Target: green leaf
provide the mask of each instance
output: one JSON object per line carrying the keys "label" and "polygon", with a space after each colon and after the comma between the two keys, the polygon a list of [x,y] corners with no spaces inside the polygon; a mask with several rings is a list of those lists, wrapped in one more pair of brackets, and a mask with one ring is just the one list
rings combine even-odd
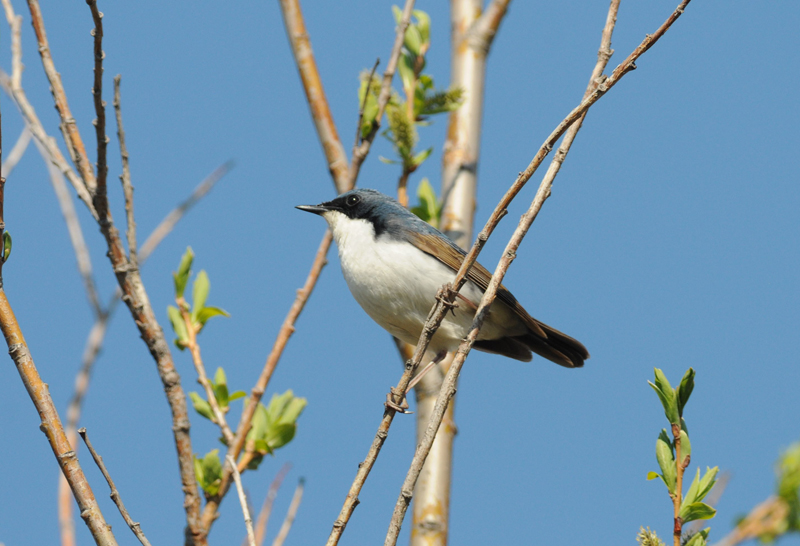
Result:
{"label": "green leaf", "polygon": [[708,535],[711,528],[706,528],[706,529],[699,531],[691,536],[687,542],[682,546],[705,546],[707,542]]}
{"label": "green leaf", "polygon": [[666,431],[663,428],[658,437],[656,445],[656,455],[657,461],[662,472],[663,479],[670,493],[674,495],[676,486],[677,476],[672,446]]}
{"label": "green leaf", "polygon": [[294,437],[296,430],[296,425],[292,424],[279,424],[270,428],[267,435],[267,442],[272,452],[273,451],[289,443]]}
{"label": "green leaf", "polygon": [[705,520],[713,518],[716,514],[716,510],[707,504],[700,502],[696,502],[685,506],[682,506],[679,515],[683,522],[686,523],[697,520]]}
{"label": "green leaf", "polygon": [[416,59],[412,54],[404,53],[399,57],[398,68],[398,72],[401,78],[402,83],[407,95],[410,95],[414,88],[416,77],[414,68],[415,68]]}
{"label": "green leaf", "polygon": [[719,470],[716,466],[712,468],[707,467],[706,472],[699,484],[697,499],[698,501],[703,500],[706,496],[712,489],[716,482],[716,476]]}
{"label": "green leaf", "polygon": [[453,111],[459,108],[463,103],[464,93],[463,88],[456,88],[445,91],[438,91],[428,95],[423,95],[421,105],[418,109],[418,114],[424,116]]}
{"label": "green leaf", "polygon": [[649,471],[647,475],[647,479],[648,481],[651,480],[658,478],[663,478],[661,475],[656,472],[652,471]]}
{"label": "green leaf", "polygon": [[417,154],[412,158],[412,162],[415,166],[419,166],[430,156],[433,151],[433,147],[431,147]]}
{"label": "green leaf", "polygon": [[683,499],[681,505],[682,507],[697,502],[702,499],[698,497],[700,478],[700,469],[698,468],[689,489]]}
{"label": "green leaf", "polygon": [[183,350],[188,342],[189,338],[187,328],[180,311],[175,306],[168,306],[167,311],[169,320],[170,320],[173,330],[177,337],[175,344],[179,349]]}
{"label": "green leaf", "polygon": [[196,315],[196,322],[200,325],[201,329],[210,318],[217,316],[222,316],[229,317],[230,315],[225,310],[215,307],[203,307]]}
{"label": "green leaf", "polygon": [[251,428],[247,435],[247,441],[255,441],[259,439],[263,439],[266,435],[269,420],[267,413],[267,408],[261,403],[259,403],[255,411],[251,424]]}
{"label": "green leaf", "polygon": [[173,273],[176,299],[182,297],[183,297],[186,285],[187,285],[191,270],[194,254],[190,246],[186,251],[182,257],[178,267],[178,271]]}
{"label": "green leaf", "polygon": [[416,57],[420,56],[423,40],[420,32],[416,25],[412,23],[410,23],[406,30],[404,37],[404,45],[411,54]]}
{"label": "green leaf", "polygon": [[4,231],[3,236],[3,252],[2,259],[3,263],[7,262],[10,256],[11,251],[12,247],[12,239],[8,231]]}
{"label": "green leaf", "polygon": [[[373,77],[370,84],[370,72],[362,72],[358,96],[358,106],[360,110],[363,104],[363,115],[361,125],[361,138],[366,138],[371,131],[377,115],[378,111],[377,93],[380,88],[382,82],[377,78]],[[367,90],[368,83],[370,91],[366,98],[366,103],[364,97]]]}
{"label": "green leaf", "polygon": [[669,383],[661,369],[655,368],[655,383],[648,382],[658,395],[664,409],[666,417],[671,424],[680,424],[680,418],[678,412],[676,395],[674,390]]}
{"label": "green leaf", "polygon": [[402,10],[399,6],[395,5],[392,6],[392,11],[397,25],[401,24],[403,11]]}
{"label": "green leaf", "polygon": [[236,391],[230,394],[229,395],[228,401],[229,403],[235,400],[245,397],[246,395],[245,391]]}
{"label": "green leaf", "polygon": [[400,164],[401,162],[394,160],[392,160],[382,156],[379,156],[379,160],[384,163],[387,164]]}
{"label": "green leaf", "polygon": [[189,394],[194,408],[197,413],[206,418],[213,421],[213,412],[209,403],[204,399],[196,392],[190,392]]}
{"label": "green leaf", "polygon": [[417,21],[416,26],[420,35],[421,40],[424,45],[430,44],[430,28],[431,20],[428,14],[421,10],[414,10],[413,14]]}
{"label": "green leaf", "polygon": [[[222,474],[222,466],[218,455],[219,449],[214,449],[204,456],[201,462],[201,471],[203,479],[200,483],[201,486],[206,493],[213,496],[218,492]],[[196,462],[194,467],[197,468]]]}
{"label": "green leaf", "polygon": [[210,282],[207,274],[205,270],[201,270],[195,279],[193,286],[192,322],[198,322],[197,318],[200,311],[204,308],[210,288]]}
{"label": "green leaf", "polygon": [[694,382],[695,372],[693,368],[689,368],[683,377],[680,384],[677,389],[677,403],[679,415],[683,416],[683,410],[694,388]]}
{"label": "green leaf", "polygon": [[434,227],[438,228],[439,221],[441,213],[441,204],[438,200],[435,191],[429,182],[427,178],[423,178],[420,183],[417,191],[417,195],[419,199],[419,204],[411,208],[411,212]]}
{"label": "green leaf", "polygon": [[247,469],[252,470],[256,470],[259,466],[263,460],[264,456],[263,454],[258,453],[254,455],[247,465]]}
{"label": "green leaf", "polygon": [[218,403],[221,408],[226,408],[229,402],[229,398],[226,378],[225,373],[222,367],[219,367],[216,372],[212,385],[215,397]]}
{"label": "green leaf", "polygon": [[688,456],[689,458],[691,454],[691,444],[689,438],[687,434],[684,430],[680,430],[681,459],[682,458],[684,462]]}

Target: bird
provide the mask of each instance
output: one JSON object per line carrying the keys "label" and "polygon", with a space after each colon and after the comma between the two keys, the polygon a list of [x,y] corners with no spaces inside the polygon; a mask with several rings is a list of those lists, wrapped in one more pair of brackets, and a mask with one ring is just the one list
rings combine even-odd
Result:
{"label": "bird", "polygon": [[[416,345],[438,291],[445,283],[452,282],[466,255],[465,251],[444,234],[418,217],[392,198],[376,190],[362,188],[348,191],[329,201],[316,205],[300,205],[295,208],[322,216],[326,221],[337,244],[343,275],[354,298],[370,317],[393,336],[411,345]],[[580,368],[589,357],[588,351],[579,341],[533,318],[522,306],[507,288],[501,285],[474,344],[475,349],[527,362],[532,360],[532,352],[566,368]],[[468,332],[479,304],[491,278],[487,269],[475,261],[467,276],[467,280],[457,298],[457,306],[448,314],[431,340],[428,350],[436,356],[415,379],[456,349]]]}

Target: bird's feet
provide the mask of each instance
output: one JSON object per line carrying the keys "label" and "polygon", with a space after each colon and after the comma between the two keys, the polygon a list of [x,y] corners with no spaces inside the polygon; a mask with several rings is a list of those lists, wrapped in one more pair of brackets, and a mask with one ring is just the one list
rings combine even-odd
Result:
{"label": "bird's feet", "polygon": [[408,411],[409,406],[404,393],[397,393],[396,388],[392,387],[386,397],[385,407],[390,408],[398,413],[407,414],[411,414],[414,412]]}

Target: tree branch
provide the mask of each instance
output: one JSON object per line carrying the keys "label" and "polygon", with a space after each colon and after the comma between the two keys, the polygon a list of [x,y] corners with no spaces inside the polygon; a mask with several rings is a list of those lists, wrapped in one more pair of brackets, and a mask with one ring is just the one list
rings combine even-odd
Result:
{"label": "tree branch", "polygon": [[237,469],[235,460],[228,454],[226,458],[227,465],[230,467],[236,486],[244,518],[247,534],[249,546],[256,546],[252,522],[245,493],[242,484],[240,475]]}
{"label": "tree branch", "polygon": [[300,6],[299,0],[280,0],[280,6],[293,55],[300,75],[313,121],[328,164],[329,169],[338,193],[342,193],[352,187],[348,170],[348,162],[333,119],[322,84]]}
{"label": "tree branch", "polygon": [[121,76],[117,75],[114,79],[114,97],[113,104],[115,112],[117,127],[117,134],[120,148],[122,167],[122,173],[120,176],[124,194],[127,225],[126,231],[130,263],[135,267],[138,265],[136,231],[136,226],[134,214],[133,187],[131,181],[129,162],[129,154],[127,149],[122,119],[121,106],[121,95],[120,91],[121,81]]}
{"label": "tree branch", "polygon": [[80,428],[78,432],[86,445],[94,460],[107,482],[111,490],[110,496],[119,510],[124,520],[134,534],[143,546],[151,546],[143,532],[139,523],[133,521],[123,503],[120,495],[107,469],[104,464],[102,457],[96,452],[88,438],[86,428]]}
{"label": "tree branch", "polygon": [[[456,381],[464,362],[474,343],[508,267],[516,256],[516,251],[549,194],[552,180],[545,177],[541,183],[534,199],[508,243],[481,301],[467,337],[460,345],[453,362],[446,376],[423,440],[418,446],[396,504],[384,546],[395,546],[405,513],[413,495],[413,489],[441,422],[448,404],[455,392]],[[451,289],[442,289],[447,292],[443,302],[438,300],[422,333],[411,368],[416,369],[424,349],[447,311],[446,301],[452,303],[457,292],[464,283],[465,274],[496,225],[510,201],[533,174],[561,135],[597,101],[626,74],[635,68],[634,62],[645,52],[657,42],[683,12],[690,0],[684,0],[653,35],[649,35],[612,73],[610,77],[598,85],[561,123],[540,148],[526,170],[521,173],[495,210],[462,264]]]}
{"label": "tree branch", "polygon": [[0,169],[2,172],[3,176],[8,177],[14,169],[23,156],[29,145],[32,136],[26,125],[22,131],[11,151],[7,156]]}
{"label": "tree branch", "polygon": [[93,122],[96,131],[97,149],[97,176],[95,181],[96,185],[93,191],[91,186],[87,185],[94,195],[94,203],[101,221],[101,223],[106,215],[108,204],[106,195],[107,191],[106,185],[108,168],[107,167],[107,147],[108,139],[105,133],[105,103],[102,98],[102,82],[104,53],[102,49],[103,28],[102,23],[103,14],[99,10],[95,0],[85,0],[90,9],[95,26],[91,33],[94,41],[94,82],[92,90],[95,110],[97,118]]}
{"label": "tree branch", "polygon": [[272,546],[283,546],[286,538],[287,537],[297,513],[302,499],[304,488],[304,479],[300,478],[292,499],[284,521],[274,541]]}
{"label": "tree branch", "polygon": [[291,464],[285,463],[281,469],[279,470],[269,488],[258,517],[255,529],[255,538],[256,546],[262,546],[266,534],[267,526],[271,513],[274,501],[277,495],[283,480],[291,468]]}

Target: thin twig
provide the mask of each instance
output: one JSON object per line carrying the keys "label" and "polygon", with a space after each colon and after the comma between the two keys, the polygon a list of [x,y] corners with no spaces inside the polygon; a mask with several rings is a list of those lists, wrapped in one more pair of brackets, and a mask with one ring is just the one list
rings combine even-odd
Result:
{"label": "thin twig", "polygon": [[[385,542],[385,546],[395,546],[404,516],[412,497],[415,484],[450,400],[454,394],[456,382],[464,362],[474,343],[506,271],[515,257],[518,247],[550,193],[550,185],[546,176],[538,188],[534,199],[508,243],[481,301],[466,339],[461,343],[441,389],[423,440],[419,443],[396,504]],[[402,393],[407,385],[405,378],[415,370],[429,341],[447,311],[446,302],[453,303],[456,293],[463,284],[465,274],[506,209],[510,200],[530,178],[546,156],[558,138],[593,104],[626,74],[635,68],[635,60],[656,43],[683,12],[690,0],[684,0],[653,35],[649,35],[612,73],[610,77],[597,85],[593,92],[559,124],[558,128],[547,139],[525,171],[521,173],[495,210],[462,264],[452,288],[443,288],[444,301],[437,301],[423,330],[414,359],[395,392]]]}
{"label": "thin twig", "polygon": [[[116,546],[117,543],[101,512],[90,486],[79,464],[77,457],[66,436],[48,388],[39,375],[19,325],[8,301],[4,290],[0,288],[0,326],[9,349],[9,353],[17,368],[23,383],[37,410],[41,420],[40,429],[44,432],[64,475],[69,483],[79,507],[81,515],[96,543],[102,546]],[[0,183],[0,226],[3,226],[2,206],[3,200],[2,183]]]}
{"label": "thin twig", "polygon": [[138,266],[137,249],[136,226],[134,212],[133,187],[131,181],[129,162],[129,154],[127,148],[121,110],[121,95],[120,91],[121,81],[121,76],[117,75],[114,79],[114,96],[113,103],[117,126],[117,134],[120,147],[122,168],[122,173],[120,177],[124,193],[127,224],[127,238],[129,254],[129,259],[133,267]]}
{"label": "thin twig", "polygon": [[736,526],[731,532],[713,546],[734,546],[748,540],[759,537],[766,536],[776,537],[785,532],[787,519],[790,513],[791,509],[786,500],[778,496],[771,496],[753,508]]}
{"label": "thin twig", "polygon": [[96,321],[100,321],[106,312],[101,303],[99,298],[90,255],[74,205],[71,194],[67,188],[63,174],[48,158],[48,153],[44,146],[36,139],[35,144],[49,171],[50,179],[66,224],[71,244],[75,255],[78,271],[81,277],[87,297]]}
{"label": "thin twig", "polygon": [[329,169],[338,193],[343,193],[351,186],[348,169],[348,162],[333,119],[323,87],[300,6],[299,0],[280,0],[280,6],[293,55],[300,75],[313,121],[328,164]]}
{"label": "thin twig", "polygon": [[380,62],[379,57],[375,62],[370,72],[366,83],[365,92],[361,102],[358,115],[358,119],[353,147],[357,147],[361,140],[361,136],[364,112],[367,101],[370,95],[371,87],[375,73]]}
{"label": "thin twig", "polygon": [[300,478],[292,499],[284,521],[274,541],[272,546],[282,546],[291,528],[302,500],[304,485],[304,479]]}
{"label": "thin twig", "polygon": [[675,462],[677,475],[675,493],[671,495],[673,502],[674,515],[673,538],[673,542],[674,546],[681,546],[682,521],[679,515],[682,501],[682,484],[684,471],[689,462],[689,456],[684,464],[681,454],[681,424],[672,424],[673,442],[675,450]]}
{"label": "thin twig", "polygon": [[101,222],[103,222],[107,212],[108,202],[106,197],[107,166],[107,148],[108,138],[105,133],[105,103],[102,98],[102,82],[104,53],[102,49],[103,30],[102,21],[103,15],[98,9],[96,0],[85,0],[90,9],[95,26],[91,33],[93,37],[94,47],[94,80],[92,92],[96,116],[94,122],[97,144],[97,168],[96,185],[93,191],[93,200]]}
{"label": "thin twig", "polygon": [[381,120],[391,95],[391,86],[403,45],[405,33],[410,23],[414,5],[414,0],[406,0],[400,22],[397,27],[393,46],[386,69],[384,73],[380,92],[377,103],[377,113],[374,119],[372,129],[359,145],[353,148],[349,172],[350,187],[354,187],[361,167],[369,152],[372,143],[380,127]]}
{"label": "thin twig", "polygon": [[150,546],[150,543],[141,529],[140,523],[134,522],[124,505],[120,495],[105,465],[101,456],[96,452],[88,438],[86,428],[80,428],[78,432],[89,450],[94,460],[107,482],[111,491],[110,496],[118,508],[124,520],[134,534],[143,546]]}
{"label": "thin twig", "polygon": [[31,140],[32,136],[26,125],[22,130],[15,144],[10,153],[6,155],[6,160],[2,162],[2,166],[0,170],[4,177],[8,177],[16,166],[23,156]]}
{"label": "thin twig", "polygon": [[44,69],[50,85],[56,108],[60,116],[61,122],[61,130],[68,150],[86,190],[90,193],[94,193],[96,185],[96,180],[74,117],[72,116],[60,76],[54,64],[51,53],[38,0],[27,0],[33,27],[37,38],[38,48]]}
{"label": "thin twig", "polygon": [[225,440],[226,445],[231,445],[234,440],[233,434],[225,418],[225,414],[220,407],[216,398],[212,385],[207,376],[201,354],[197,338],[198,327],[195,326],[190,315],[188,305],[181,295],[176,301],[185,325],[188,335],[188,342],[187,346],[191,352],[192,358],[198,377],[198,383],[204,388],[208,403],[211,408],[215,424],[217,424],[221,431]]}
{"label": "thin twig", "polygon": [[[327,263],[326,256],[332,242],[332,235],[329,229],[323,238],[317,252],[310,272],[302,288],[297,291],[297,295],[281,327],[265,365],[257,381],[245,406],[237,428],[234,442],[228,444],[228,455],[237,458],[243,449],[253,416],[271,378],[276,366],[290,337],[295,331],[294,325],[309,298],[323,268]],[[203,514],[203,528],[208,530],[216,518],[219,505],[230,485],[231,470],[224,466],[219,491],[215,496],[208,499]]]}
{"label": "thin twig", "polygon": [[256,546],[262,546],[266,535],[267,527],[270,517],[273,505],[281,485],[285,477],[291,468],[291,463],[285,463],[276,475],[269,488],[263,504],[256,522],[255,531],[255,538]]}
{"label": "thin twig", "polygon": [[236,467],[235,460],[228,454],[226,458],[227,465],[231,470],[236,486],[243,513],[247,534],[249,546],[256,546],[255,538],[252,521],[245,493],[242,484],[240,475]]}
{"label": "thin twig", "polygon": [[21,30],[22,16],[15,14],[10,0],[2,0],[2,4],[5,12],[6,18],[10,28],[11,40],[12,64],[12,86],[17,87],[21,86],[21,76],[23,68],[22,60],[21,39]]}

